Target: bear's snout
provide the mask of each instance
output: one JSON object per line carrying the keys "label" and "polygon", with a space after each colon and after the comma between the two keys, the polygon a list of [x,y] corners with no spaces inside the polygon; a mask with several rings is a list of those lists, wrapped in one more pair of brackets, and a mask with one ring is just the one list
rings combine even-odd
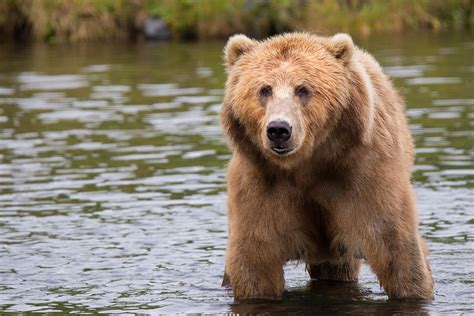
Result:
{"label": "bear's snout", "polygon": [[280,120],[275,120],[277,121],[272,121],[268,124],[267,129],[267,136],[271,143],[271,149],[275,152],[279,154],[284,154],[289,152],[290,150],[287,145],[287,141],[290,139],[292,132],[292,128],[288,122]]}

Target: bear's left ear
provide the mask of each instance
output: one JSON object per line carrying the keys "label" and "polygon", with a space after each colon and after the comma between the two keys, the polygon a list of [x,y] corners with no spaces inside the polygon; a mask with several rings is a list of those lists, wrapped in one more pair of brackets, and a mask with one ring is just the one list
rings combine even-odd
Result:
{"label": "bear's left ear", "polygon": [[258,42],[247,37],[247,36],[240,34],[230,37],[224,49],[224,59],[227,70],[230,70],[237,60],[244,54],[248,52],[256,46]]}
{"label": "bear's left ear", "polygon": [[328,51],[338,59],[346,62],[351,59],[354,48],[354,44],[350,35],[343,33],[339,33],[329,38],[325,41],[325,46]]}

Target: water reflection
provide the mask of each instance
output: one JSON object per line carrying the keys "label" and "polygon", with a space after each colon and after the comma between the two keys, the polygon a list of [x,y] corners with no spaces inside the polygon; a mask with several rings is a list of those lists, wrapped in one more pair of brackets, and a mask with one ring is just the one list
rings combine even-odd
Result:
{"label": "water reflection", "polygon": [[474,207],[472,196],[473,179],[472,107],[474,103],[472,54],[474,47],[470,38],[406,36],[402,38],[384,37],[358,42],[374,54],[405,96],[408,104],[407,113],[416,144],[417,158],[414,177],[420,212],[420,228],[431,249],[431,259],[436,279],[436,301],[432,303],[388,301],[370,270],[364,266],[359,285],[309,282],[303,266],[288,265],[285,269],[287,288],[283,302],[246,304],[233,303],[230,293],[220,287],[226,241],[225,168],[230,155],[217,122],[225,77],[221,60],[222,43],[199,44],[113,45],[6,47],[0,50],[0,133],[0,310],[12,312],[42,311],[145,312],[158,313],[181,312],[282,312],[427,313],[474,312],[472,306],[474,269],[468,264],[474,259],[473,244]]}
{"label": "water reflection", "polygon": [[428,302],[407,300],[393,301],[388,302],[382,297],[374,299],[373,293],[363,288],[356,283],[346,283],[323,281],[313,281],[308,283],[306,287],[285,293],[283,301],[279,303],[270,303],[268,302],[231,304],[231,312],[241,315],[266,313],[271,310],[274,313],[334,314],[349,313],[355,312],[359,314],[371,315],[376,314],[390,314],[407,313],[421,315],[429,315]]}

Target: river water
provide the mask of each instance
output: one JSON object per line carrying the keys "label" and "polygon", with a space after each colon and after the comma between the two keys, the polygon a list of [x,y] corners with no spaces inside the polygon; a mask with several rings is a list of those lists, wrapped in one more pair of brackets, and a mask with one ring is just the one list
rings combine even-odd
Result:
{"label": "river water", "polygon": [[474,313],[474,170],[473,166],[474,38],[466,35],[405,34],[356,39],[357,43],[374,54],[407,100],[407,113],[416,144],[417,157],[413,180],[416,190],[420,215],[420,229],[431,250],[430,258],[436,282],[435,302],[389,301],[369,268],[364,265],[359,286],[310,281],[303,265],[290,264],[285,268],[286,290],[282,302],[245,304],[234,303],[230,293],[221,287],[227,233],[225,199],[225,167],[230,156],[219,127],[218,116],[225,78],[221,59],[223,43],[181,44],[175,43],[62,45],[0,46],[0,311],[163,313],[271,312],[382,313],[386,312],[439,313]]}

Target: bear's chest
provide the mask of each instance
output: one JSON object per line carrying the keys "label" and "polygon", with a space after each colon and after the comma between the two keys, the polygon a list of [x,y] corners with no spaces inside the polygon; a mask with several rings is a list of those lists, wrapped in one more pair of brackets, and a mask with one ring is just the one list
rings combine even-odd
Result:
{"label": "bear's chest", "polygon": [[362,258],[364,257],[360,249],[360,245],[339,229],[337,220],[332,212],[327,209],[320,202],[313,199],[310,199],[300,204],[298,208],[293,209],[294,213],[294,221],[288,226],[284,234],[280,235],[282,244],[287,245],[288,260],[302,260],[308,262],[315,262],[341,260],[352,258]]}

